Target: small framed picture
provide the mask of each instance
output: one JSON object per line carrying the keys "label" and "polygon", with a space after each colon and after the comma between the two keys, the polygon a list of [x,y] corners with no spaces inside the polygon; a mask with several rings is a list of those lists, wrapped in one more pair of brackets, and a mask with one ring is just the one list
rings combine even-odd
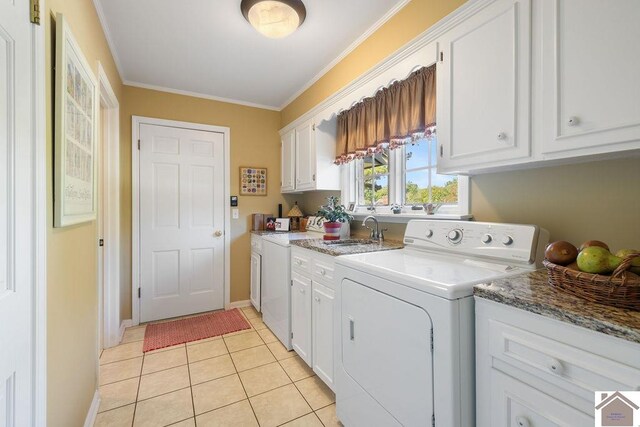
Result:
{"label": "small framed picture", "polygon": [[245,196],[267,196],[267,168],[245,167],[240,167],[240,195]]}
{"label": "small framed picture", "polygon": [[290,219],[288,218],[277,218],[275,221],[275,231],[289,231]]}
{"label": "small framed picture", "polygon": [[347,210],[351,212],[354,212],[355,208],[355,202],[350,202],[348,206],[348,209]]}
{"label": "small framed picture", "polygon": [[276,229],[276,218],[274,217],[267,217],[265,223],[265,230],[270,231],[275,231]]}

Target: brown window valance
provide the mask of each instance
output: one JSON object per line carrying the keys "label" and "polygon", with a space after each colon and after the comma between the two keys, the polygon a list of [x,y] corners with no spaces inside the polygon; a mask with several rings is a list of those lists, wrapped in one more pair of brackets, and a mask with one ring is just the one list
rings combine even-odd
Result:
{"label": "brown window valance", "polygon": [[387,88],[382,89],[373,97],[367,98],[350,109],[339,114],[337,121],[337,150],[336,163],[341,164],[376,150],[380,144],[390,143],[391,149],[400,145],[399,141],[403,141],[416,135],[428,134],[433,131],[436,119],[436,72],[435,65],[414,71],[406,80],[395,82]]}

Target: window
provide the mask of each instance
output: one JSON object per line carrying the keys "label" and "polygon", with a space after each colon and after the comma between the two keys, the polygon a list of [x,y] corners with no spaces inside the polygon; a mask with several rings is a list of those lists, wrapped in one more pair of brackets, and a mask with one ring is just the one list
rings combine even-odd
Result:
{"label": "window", "polygon": [[387,147],[376,153],[359,161],[357,181],[358,197],[358,205],[363,205],[389,206],[389,174],[390,170],[389,166],[389,157],[390,151]]}
{"label": "window", "polygon": [[402,215],[423,214],[422,210],[413,210],[413,206],[421,206],[427,203],[443,203],[437,213],[463,215],[468,214],[468,202],[467,197],[468,177],[437,174],[438,144],[435,134],[430,137],[417,140],[395,149],[390,149],[386,146],[375,153],[342,166],[345,170],[342,200],[356,203],[356,213],[367,213],[373,210],[379,214],[391,214],[392,205],[403,206]]}

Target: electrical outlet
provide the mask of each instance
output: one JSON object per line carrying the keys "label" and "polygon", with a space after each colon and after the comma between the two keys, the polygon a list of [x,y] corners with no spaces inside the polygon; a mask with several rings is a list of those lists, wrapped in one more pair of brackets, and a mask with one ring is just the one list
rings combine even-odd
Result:
{"label": "electrical outlet", "polygon": [[235,208],[233,209],[232,210],[232,218],[235,219],[239,219],[239,209]]}

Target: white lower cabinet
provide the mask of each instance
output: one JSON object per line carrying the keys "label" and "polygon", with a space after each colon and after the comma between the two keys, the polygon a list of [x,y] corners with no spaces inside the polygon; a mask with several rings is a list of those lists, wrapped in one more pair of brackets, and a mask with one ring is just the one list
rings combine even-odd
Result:
{"label": "white lower cabinet", "polygon": [[545,427],[568,426],[588,426],[594,423],[593,418],[542,392],[495,369],[491,369],[491,427]]}
{"label": "white lower cabinet", "polygon": [[594,425],[595,391],[628,390],[640,390],[640,345],[634,343],[484,299],[476,297],[476,418],[478,427],[579,426]]}
{"label": "white lower cabinet", "polygon": [[334,309],[335,291],[333,281],[333,274],[334,262],[333,257],[309,250],[294,247],[291,254],[292,264],[291,302],[292,306],[292,345],[294,350],[333,391],[334,388]]}
{"label": "white lower cabinet", "polygon": [[291,290],[292,342],[293,348],[298,354],[307,364],[311,365],[312,361],[311,344],[312,344],[311,311],[311,280],[295,272],[292,272]]}
{"label": "white lower cabinet", "polygon": [[331,289],[313,280],[312,285],[312,293],[313,297],[312,308],[312,367],[314,371],[330,388],[334,388],[333,331],[334,308],[335,292]]}

